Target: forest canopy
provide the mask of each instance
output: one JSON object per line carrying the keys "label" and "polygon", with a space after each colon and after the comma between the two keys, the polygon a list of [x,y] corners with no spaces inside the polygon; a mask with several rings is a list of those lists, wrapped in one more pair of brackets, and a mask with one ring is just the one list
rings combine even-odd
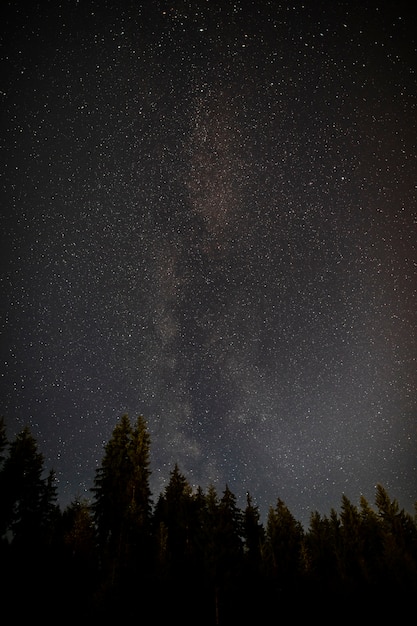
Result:
{"label": "forest canopy", "polygon": [[417,505],[414,516],[400,507],[382,485],[377,485],[373,506],[361,495],[357,506],[342,493],[339,512],[334,508],[326,515],[312,511],[308,528],[304,529],[280,498],[270,506],[264,523],[250,493],[246,495],[246,505],[242,510],[228,485],[220,494],[212,484],[205,491],[200,487],[193,489],[177,464],[173,467],[164,491],[154,501],[150,486],[150,437],[145,420],[141,415],[133,422],[123,414],[104,448],[102,461],[96,471],[90,499],[75,499],[62,511],[59,505],[54,471],[46,469],[35,439],[27,427],[8,442],[4,418],[0,422],[0,550],[5,598],[14,605],[17,616],[52,618],[41,599],[52,596],[74,616],[135,618],[139,613],[144,619],[180,620],[185,624],[232,624],[267,618],[277,607],[289,609],[296,615],[308,615],[329,606],[329,600],[346,603],[346,610],[356,611],[366,601],[370,611],[386,614],[382,598],[396,599],[396,609],[409,606],[417,591]]}

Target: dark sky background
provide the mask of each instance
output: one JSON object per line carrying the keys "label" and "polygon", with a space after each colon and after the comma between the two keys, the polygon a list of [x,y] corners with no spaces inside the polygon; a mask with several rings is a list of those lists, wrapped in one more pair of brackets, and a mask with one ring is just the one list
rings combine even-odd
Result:
{"label": "dark sky background", "polygon": [[145,416],[151,433],[152,489],[156,499],[176,461],[192,485],[214,484],[221,493],[227,483],[242,505],[249,490],[264,516],[280,496],[300,522],[307,524],[311,512],[338,509],[343,492],[357,504],[362,493],[372,505],[377,481],[410,512],[417,497],[417,149],[417,63],[416,20],[409,2],[225,2],[197,0],[165,2],[54,1],[1,3],[1,298],[0,413],[5,416],[10,437],[29,424],[48,467],[57,471],[59,497],[63,507],[77,496],[88,496],[106,443],[122,413]]}

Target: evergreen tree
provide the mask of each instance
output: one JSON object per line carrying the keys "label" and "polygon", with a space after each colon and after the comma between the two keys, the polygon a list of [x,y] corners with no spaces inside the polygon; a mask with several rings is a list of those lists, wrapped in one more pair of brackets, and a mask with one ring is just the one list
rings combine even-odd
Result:
{"label": "evergreen tree", "polygon": [[234,617],[233,613],[239,596],[243,561],[243,515],[236,502],[236,498],[227,485],[216,509],[217,514],[212,531],[214,542],[214,563],[215,609],[218,621],[227,623]]}
{"label": "evergreen tree", "polygon": [[130,462],[132,467],[131,485],[128,488],[132,493],[130,512],[133,525],[142,529],[148,529],[151,513],[151,492],[149,484],[150,476],[150,436],[147,429],[147,425],[143,416],[138,416],[135,426],[132,432],[131,441],[129,449]]}
{"label": "evergreen tree", "polygon": [[95,534],[94,523],[89,503],[85,500],[76,499],[69,504],[62,513],[62,526],[63,538],[67,553],[71,560],[80,565],[79,570],[85,569],[90,570],[93,562],[95,561]]}
{"label": "evergreen tree", "polygon": [[56,483],[56,475],[54,470],[50,470],[45,479],[41,496],[40,506],[41,514],[41,539],[43,544],[53,550],[56,541],[60,541],[58,535],[57,535],[60,523],[61,511],[58,502],[58,495]]}
{"label": "evergreen tree", "polygon": [[247,502],[243,517],[243,532],[245,544],[245,551],[246,561],[253,572],[258,572],[261,560],[261,547],[263,543],[265,535],[263,526],[260,521],[259,508],[253,504],[251,495],[247,492]]}
{"label": "evergreen tree", "polygon": [[243,566],[240,584],[240,595],[245,598],[245,602],[242,606],[240,614],[240,620],[242,623],[249,622],[262,622],[268,619],[269,611],[266,605],[265,582],[263,577],[262,562],[262,548],[265,537],[265,532],[262,524],[260,520],[260,515],[258,507],[254,504],[251,495],[247,492],[246,499],[246,506],[243,512],[243,531],[244,547]]}
{"label": "evergreen tree", "polygon": [[[342,499],[340,518],[341,523],[340,532],[340,548],[339,558],[340,574],[346,586],[353,587],[351,586],[361,587],[366,581],[368,576],[366,562],[366,551],[364,541],[364,508],[361,515],[358,509],[344,493]],[[368,522],[372,521],[368,512]]]}
{"label": "evergreen tree", "polygon": [[2,532],[4,536],[2,544],[2,573],[5,577],[2,587],[5,596],[14,608],[16,621],[24,621],[29,618],[41,617],[36,610],[38,597],[47,588],[52,596],[56,594],[60,572],[59,545],[57,533],[60,513],[56,500],[55,476],[52,470],[44,479],[44,456],[38,451],[37,442],[26,426],[9,445],[8,455],[4,461],[3,468],[0,474],[0,491]]}
{"label": "evergreen tree", "polygon": [[215,486],[212,484],[210,484],[207,490],[205,499],[206,525],[210,530],[210,535],[213,535],[217,522],[219,505],[219,498]]}
{"label": "evergreen tree", "polygon": [[259,510],[248,493],[244,512],[237,507],[236,498],[227,485],[220,499],[213,484],[205,494],[200,487],[194,492],[176,464],[152,514],[149,460],[150,440],[145,421],[141,416],[133,425],[125,414],[115,426],[94,481],[92,505],[85,501],[73,501],[62,514],[57,503],[57,491],[54,471],[44,475],[44,458],[28,428],[19,433],[11,443],[7,442],[4,420],[0,419],[0,552],[4,594],[16,608],[18,620],[32,617],[37,600],[46,589],[63,606],[76,599],[71,619],[76,618],[78,608],[99,621],[104,618],[128,621],[138,616],[137,590],[146,598],[154,593],[165,602],[140,604],[140,618],[145,622],[180,621],[184,624],[242,623],[266,621],[276,606],[292,609],[294,619],[304,617],[302,606],[309,612],[320,609],[330,596],[342,604],[349,620],[360,610],[385,616],[385,608],[380,599],[385,594],[395,599],[398,607],[407,607],[407,616],[413,607],[417,590],[417,519],[403,510],[380,484],[376,489],[374,511],[362,495],[359,508],[342,494],[340,515],[332,508],[329,516],[312,513],[306,534],[281,499],[269,511],[265,530],[260,520]]}
{"label": "evergreen tree", "polygon": [[377,507],[379,516],[383,523],[386,530],[391,533],[395,526],[395,520],[399,513],[399,506],[396,500],[391,500],[385,488],[380,483],[376,487],[375,503]]}
{"label": "evergreen tree", "polygon": [[243,533],[243,518],[242,513],[236,503],[236,497],[226,484],[218,509],[218,517],[217,534],[220,551],[219,556],[219,564],[223,574],[230,571],[230,574],[235,573],[241,564],[241,558],[243,554],[243,543],[242,539]]}
{"label": "evergreen tree", "polygon": [[383,530],[383,541],[384,569],[387,581],[391,585],[396,587],[415,588],[417,584],[417,528],[411,515],[400,509],[397,500],[391,500],[385,488],[378,484],[376,490],[375,502],[377,507]]}
{"label": "evergreen tree", "polygon": [[194,525],[192,518],[193,508],[192,489],[185,477],[180,471],[177,463],[172,471],[164,493],[160,495],[154,512],[154,522],[161,540],[160,549],[165,546],[164,564],[169,563],[171,568],[177,575],[184,574],[187,568],[189,555],[192,549],[192,541],[191,532]]}
{"label": "evergreen tree", "polygon": [[[193,495],[191,487],[176,463],[164,492],[160,494],[154,513],[154,522],[158,544],[159,590],[165,599],[165,605],[158,607],[158,622],[163,622],[171,620],[175,617],[182,623],[195,623],[197,611],[205,604],[205,586],[203,564],[203,553],[201,543],[201,513],[200,509],[203,505],[200,491],[197,497]],[[185,593],[187,598],[185,602]]]}
{"label": "evergreen tree", "polygon": [[61,528],[63,544],[61,553],[63,582],[62,580],[64,600],[68,601],[71,597],[77,598],[78,604],[87,608],[91,602],[97,583],[97,557],[94,522],[89,503],[85,500],[77,500],[71,502],[63,511]]}
{"label": "evergreen tree", "polygon": [[269,573],[278,583],[280,587],[291,586],[299,579],[301,572],[303,541],[303,530],[301,525],[294,517],[283,501],[279,497],[276,507],[269,509],[266,531],[265,556],[266,556]]}
{"label": "evergreen tree", "polygon": [[120,421],[115,427],[111,437],[106,445],[103,459],[100,467],[96,470],[96,474],[93,491],[94,495],[93,511],[98,533],[99,544],[102,549],[109,545],[113,548],[119,543],[124,520],[131,504],[132,494],[126,487],[131,473],[131,468],[129,454],[129,447],[132,431],[128,415],[123,415]]}
{"label": "evergreen tree", "polygon": [[193,527],[192,533],[193,541],[193,559],[197,575],[203,576],[205,565],[205,553],[206,531],[205,522],[207,514],[206,501],[206,497],[201,487],[198,487],[193,497],[193,517],[192,515]]}
{"label": "evergreen tree", "polygon": [[139,417],[133,429],[127,415],[123,415],[120,421],[115,427],[111,437],[105,448],[104,456],[101,465],[97,470],[93,490],[94,495],[93,514],[97,529],[99,545],[107,559],[114,581],[120,571],[126,570],[134,565],[140,556],[140,549],[144,548],[149,530],[151,503],[149,459],[150,439],[144,418]]}
{"label": "evergreen tree", "polygon": [[9,454],[5,461],[1,477],[1,485],[3,508],[4,513],[2,533],[9,531],[14,544],[37,545],[45,514],[45,492],[46,486],[42,476],[44,469],[44,456],[38,452],[36,441],[30,432],[29,428],[26,427],[17,435],[10,445]]}
{"label": "evergreen tree", "polygon": [[202,526],[204,535],[205,557],[205,568],[209,579],[212,581],[217,579],[218,545],[218,530],[219,498],[214,485],[210,484],[205,497],[205,506],[202,512]]}
{"label": "evergreen tree", "polygon": [[334,531],[334,526],[327,516],[322,516],[316,511],[310,515],[310,521],[304,544],[307,552],[306,559],[309,577],[310,581],[317,584],[319,588],[327,587],[330,588],[334,587],[337,581],[338,571],[337,555],[335,550]]}
{"label": "evergreen tree", "polygon": [[369,585],[375,585],[380,583],[380,579],[383,568],[383,561],[384,537],[383,529],[377,514],[373,510],[364,496],[360,496],[361,535],[363,544],[363,551],[364,565],[366,569],[366,578]]}

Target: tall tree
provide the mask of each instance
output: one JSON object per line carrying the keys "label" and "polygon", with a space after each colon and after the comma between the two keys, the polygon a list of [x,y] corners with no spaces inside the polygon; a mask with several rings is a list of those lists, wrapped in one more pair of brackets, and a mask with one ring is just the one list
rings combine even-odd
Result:
{"label": "tall tree", "polygon": [[44,458],[37,448],[37,442],[30,432],[29,428],[25,427],[10,444],[9,454],[5,461],[1,477],[1,497],[4,515],[2,532],[11,531],[14,543],[35,544],[39,538],[45,511],[45,482],[42,476],[44,469]]}
{"label": "tall tree", "polygon": [[374,585],[379,583],[383,566],[384,532],[381,522],[376,513],[371,507],[363,494],[360,499],[361,534],[363,545],[363,552],[364,564],[366,568],[366,577],[369,583]]}
{"label": "tall tree", "polygon": [[212,532],[214,553],[212,553],[214,569],[213,568],[215,591],[215,607],[216,623],[228,622],[234,619],[233,609],[236,604],[236,600],[241,579],[243,560],[243,523],[242,512],[237,505],[235,496],[227,485],[218,504],[213,510],[215,514],[212,519],[213,523]]}
{"label": "tall tree", "polygon": [[230,568],[230,573],[235,572],[237,567],[241,566],[241,558],[243,554],[243,543],[242,539],[243,533],[243,518],[242,513],[236,502],[236,498],[227,485],[220,500],[217,531],[220,551],[220,566],[223,573],[227,572]]}
{"label": "tall tree", "polygon": [[341,526],[341,549],[339,553],[339,557],[340,573],[346,585],[351,585],[360,583],[365,572],[363,570],[364,563],[363,550],[363,542],[361,521],[361,517],[357,508],[344,493],[342,499],[340,516]]}
{"label": "tall tree", "polygon": [[415,588],[417,584],[417,529],[412,516],[399,507],[398,502],[390,498],[386,490],[382,485],[378,484],[376,490],[375,502],[378,509],[378,514],[382,524],[383,532],[384,557],[385,563],[384,569],[389,575],[389,581],[392,585]]}
{"label": "tall tree", "polygon": [[265,534],[263,526],[260,520],[259,508],[255,505],[253,503],[251,495],[247,492],[247,502],[243,517],[243,532],[245,544],[245,551],[246,561],[253,572],[257,572],[259,568],[261,560],[261,547],[263,543]]}
{"label": "tall tree", "polygon": [[311,514],[309,526],[305,538],[305,545],[307,553],[308,573],[311,581],[320,587],[325,586],[334,586],[337,580],[338,570],[338,562],[335,549],[334,532],[334,526],[327,516],[322,516],[316,511]]}
{"label": "tall tree", "polygon": [[131,468],[131,472],[130,483],[127,487],[127,491],[131,492],[132,496],[129,509],[130,525],[132,533],[140,539],[140,548],[143,548],[143,543],[144,535],[149,531],[149,527],[151,514],[151,492],[149,483],[151,474],[150,467],[150,436],[148,431],[146,422],[143,416],[138,416],[136,423],[132,431],[131,439],[129,449],[129,456]]}
{"label": "tall tree", "polygon": [[254,504],[250,493],[246,493],[246,506],[243,512],[243,516],[242,531],[244,543],[243,565],[240,578],[240,595],[245,598],[245,602],[242,606],[240,613],[240,622],[245,623],[267,621],[269,612],[265,592],[265,581],[263,576],[262,561],[262,548],[265,537],[265,533],[264,528],[260,520],[260,515],[258,506]]}
{"label": "tall tree", "polygon": [[[180,471],[177,463],[171,473],[169,481],[164,491],[159,497],[154,514],[154,522],[160,537],[165,546],[164,563],[170,567],[172,576],[175,572],[177,576],[184,574],[188,564],[188,559],[191,549],[192,538],[191,534],[194,524],[192,519],[193,509],[193,502],[192,489],[184,475]],[[160,549],[163,547],[161,542]]]}
{"label": "tall tree", "polygon": [[218,542],[217,532],[219,508],[219,498],[215,486],[210,483],[205,498],[205,505],[202,511],[202,525],[204,542],[205,562],[205,566],[209,580],[216,580],[217,576]]}
{"label": "tall tree", "polygon": [[94,496],[93,515],[97,528],[99,545],[112,563],[112,576],[115,577],[119,571],[130,567],[138,555],[138,549],[145,545],[145,536],[148,531],[151,507],[151,494],[149,485],[150,469],[150,438],[144,418],[139,417],[133,429],[127,415],[123,415],[114,429],[111,437],[105,448],[101,466],[97,469],[93,489]]}
{"label": "tall tree", "polygon": [[[205,499],[201,488],[194,495],[191,486],[176,464],[170,475],[169,481],[163,493],[161,493],[155,508],[154,519],[157,543],[159,583],[158,587],[165,600],[165,606],[158,608],[157,622],[171,621],[174,613],[182,623],[193,623],[200,620],[207,606],[207,597],[204,564],[204,543],[207,538],[204,525],[205,515]],[[184,594],[187,594],[187,602],[184,601]]]}
{"label": "tall tree", "polygon": [[377,507],[379,516],[387,530],[391,531],[395,526],[395,521],[399,511],[399,506],[397,501],[391,499],[386,490],[381,484],[377,484],[375,498],[375,503]]}
{"label": "tall tree", "polygon": [[62,531],[63,547],[62,551],[63,573],[65,588],[63,592],[67,601],[71,596],[76,597],[79,604],[87,604],[93,595],[97,581],[97,556],[94,525],[90,504],[85,500],[74,500],[64,510],[62,516]]}
{"label": "tall tree", "polygon": [[17,619],[24,620],[28,617],[33,618],[36,601],[41,593],[47,588],[53,596],[57,589],[56,581],[59,577],[56,534],[59,518],[59,509],[56,504],[56,491],[53,471],[44,479],[44,457],[38,450],[37,443],[27,426],[15,438],[11,443],[0,475],[1,531],[4,537],[2,544],[2,574],[7,574],[2,589],[10,604],[17,607]]}
{"label": "tall tree", "polygon": [[89,503],[85,500],[77,500],[71,502],[65,509],[62,516],[62,530],[64,543],[69,559],[79,566],[79,570],[90,570],[95,560],[95,543],[94,524]]}
{"label": "tall tree", "polygon": [[99,543],[102,549],[109,546],[113,547],[119,543],[124,520],[132,498],[132,493],[127,490],[128,479],[131,473],[129,454],[129,447],[132,431],[128,415],[123,415],[114,429],[111,437],[105,447],[101,465],[96,471],[93,491],[94,497],[93,510],[95,522],[97,526]]}
{"label": "tall tree", "polygon": [[302,549],[303,547],[303,530],[301,525],[294,517],[283,501],[279,497],[276,507],[269,509],[266,530],[266,541],[265,545],[268,568],[270,573],[277,581],[280,586],[287,586],[292,584],[296,581],[300,574]]}

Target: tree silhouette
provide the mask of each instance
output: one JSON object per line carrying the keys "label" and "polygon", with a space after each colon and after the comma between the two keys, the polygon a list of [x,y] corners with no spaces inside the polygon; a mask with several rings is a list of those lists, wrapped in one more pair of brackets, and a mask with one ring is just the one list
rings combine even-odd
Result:
{"label": "tree silhouette", "polygon": [[[48,586],[51,592],[56,589],[56,576],[54,572],[60,511],[56,503],[55,475],[52,470],[44,479],[44,457],[38,450],[36,440],[26,426],[8,446],[8,454],[4,460],[0,476],[1,527],[2,543],[2,572],[4,579],[2,587],[6,599],[16,607],[15,614],[16,619],[26,619],[32,605],[32,617],[36,617],[33,604],[43,586]],[[20,601],[23,588],[25,595],[25,603]]]}
{"label": "tree silhouette", "polygon": [[192,531],[194,524],[192,519],[193,511],[193,504],[192,489],[185,477],[180,471],[177,463],[170,475],[170,479],[163,494],[159,496],[154,515],[154,523],[161,539],[159,550],[164,552],[163,557],[164,565],[170,568],[171,575],[178,576],[185,575],[188,564],[188,559],[192,550]]}
{"label": "tree silhouette", "polygon": [[133,429],[127,415],[123,415],[119,423],[115,426],[111,438],[105,447],[103,460],[96,473],[93,491],[94,495],[93,514],[97,530],[98,541],[103,557],[103,565],[113,583],[121,576],[125,576],[130,569],[136,569],[141,550],[144,557],[146,550],[146,539],[149,529],[151,506],[151,494],[149,485],[150,469],[150,440],[145,420],[140,416]]}
{"label": "tree silhouette", "polygon": [[2,586],[6,602],[13,603],[18,620],[45,616],[38,598],[48,593],[64,606],[71,621],[79,618],[79,610],[88,621],[118,620],[163,623],[170,621],[208,626],[266,621],[276,609],[285,610],[296,621],[317,614],[324,615],[330,598],[341,607],[347,620],[354,619],[360,610],[362,619],[386,617],[387,607],[381,598],[395,600],[396,617],[410,615],[417,590],[417,519],[402,509],[381,484],[376,487],[374,510],[362,495],[358,506],[343,493],[339,513],[332,507],[328,516],[313,511],[306,532],[281,499],[269,511],[265,528],[249,493],[243,511],[238,507],[236,498],[227,485],[220,498],[213,484],[204,492],[200,486],[195,491],[176,464],[153,509],[150,487],[150,440],[145,420],[140,416],[133,425],[125,414],[115,426],[95,475],[92,502],[75,500],[61,513],[58,503],[54,471],[44,472],[44,458],[28,428],[17,434],[12,442],[7,441],[4,420],[0,420],[0,503]]}
{"label": "tree silhouette", "polygon": [[275,508],[270,507],[267,522],[266,531],[265,554],[269,575],[275,579],[280,587],[284,587],[290,585],[299,577],[301,570],[302,556],[303,530],[301,524],[296,520],[283,501],[279,498]]}
{"label": "tree silhouette", "polygon": [[263,526],[260,520],[260,516],[259,509],[253,502],[251,495],[247,492],[247,502],[243,517],[243,530],[245,553],[245,560],[247,567],[251,574],[258,575],[260,571],[261,557],[261,548],[265,538],[265,534]]}
{"label": "tree silhouette", "polygon": [[384,565],[383,570],[389,584],[398,588],[409,589],[417,585],[417,528],[412,516],[399,507],[398,503],[395,499],[391,500],[387,492],[382,485],[378,484],[376,490],[375,504],[376,504],[383,531],[383,551]]}
{"label": "tree silhouette", "polygon": [[1,496],[3,512],[3,523],[2,534],[10,532],[14,546],[21,545],[26,548],[37,543],[41,534],[41,529],[48,524],[47,518],[56,499],[56,492],[53,485],[53,474],[50,475],[47,481],[42,477],[44,470],[44,457],[37,449],[37,442],[30,432],[29,428],[25,427],[10,444],[8,457],[5,459],[3,469],[1,473]]}
{"label": "tree silhouette", "polygon": [[337,582],[338,576],[338,563],[335,545],[336,544],[335,531],[338,533],[338,523],[335,529],[335,525],[327,516],[324,516],[316,511],[311,514],[309,526],[306,534],[304,543],[305,551],[305,559],[309,577],[315,588],[333,588]]}

